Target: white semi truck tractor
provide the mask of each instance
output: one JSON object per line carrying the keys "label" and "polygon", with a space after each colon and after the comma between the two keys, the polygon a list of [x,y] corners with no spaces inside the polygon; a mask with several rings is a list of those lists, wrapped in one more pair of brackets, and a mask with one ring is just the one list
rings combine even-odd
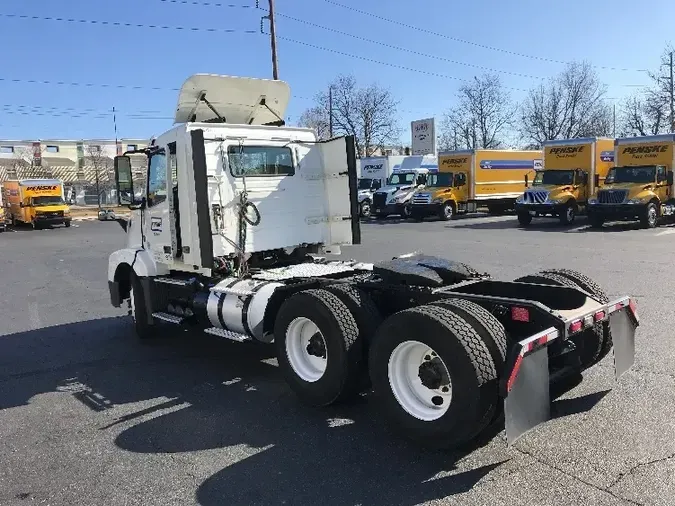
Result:
{"label": "white semi truck tractor", "polygon": [[638,319],[634,301],[627,295],[611,300],[590,278],[569,269],[550,269],[511,281],[498,281],[464,264],[419,253],[405,254],[376,264],[327,259],[343,246],[360,244],[355,140],[348,136],[319,141],[312,130],[286,126],[283,120],[291,89],[284,81],[197,74],[189,78],[181,89],[174,126],[142,151],[148,158],[145,194],[139,199],[128,153],[114,158],[118,199],[132,210],[129,220],[117,219],[126,232],[126,245],[110,255],[108,277],[112,306],[122,307],[126,300],[139,339],[157,338],[171,324],[233,341],[275,344],[279,367],[290,388],[307,405],[319,407],[350,399],[371,388],[385,420],[406,436],[433,448],[451,448],[470,441],[495,424],[504,424],[509,443],[550,417],[549,385],[591,367],[613,350],[617,378],[632,366]]}

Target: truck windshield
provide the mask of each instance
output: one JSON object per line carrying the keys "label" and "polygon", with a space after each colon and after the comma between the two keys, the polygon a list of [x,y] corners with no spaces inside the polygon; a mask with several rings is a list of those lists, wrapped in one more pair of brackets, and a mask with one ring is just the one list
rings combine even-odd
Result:
{"label": "truck windshield", "polygon": [[369,178],[363,178],[358,180],[358,189],[361,190],[367,190],[371,189],[372,183],[373,180]]}
{"label": "truck windshield", "polygon": [[443,173],[429,174],[427,181],[426,186],[435,187],[448,187],[452,186],[453,178],[453,173],[444,172]]}
{"label": "truck windshield", "polygon": [[538,171],[532,185],[571,185],[574,181],[574,171],[570,170],[550,170],[546,171]]}
{"label": "truck windshield", "polygon": [[46,206],[61,205],[66,204],[61,196],[40,196],[38,197],[33,197],[31,200],[31,204],[34,206]]}
{"label": "truck windshield", "polygon": [[416,173],[412,172],[407,173],[398,173],[391,175],[388,181],[388,185],[410,185],[414,183],[416,178]]}
{"label": "truck windshield", "polygon": [[635,166],[633,167],[615,167],[610,170],[605,180],[605,184],[618,183],[650,183],[655,181],[656,177],[656,166]]}

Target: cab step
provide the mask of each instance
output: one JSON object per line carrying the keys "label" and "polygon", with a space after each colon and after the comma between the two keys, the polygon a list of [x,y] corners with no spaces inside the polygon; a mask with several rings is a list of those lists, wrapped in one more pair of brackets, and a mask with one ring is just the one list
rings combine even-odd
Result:
{"label": "cab step", "polygon": [[167,322],[174,324],[179,324],[183,322],[185,318],[180,316],[162,312],[155,312],[151,315],[155,318]]}
{"label": "cab step", "polygon": [[219,337],[231,340],[238,342],[244,342],[249,341],[252,339],[248,336],[227,330],[216,327],[211,327],[204,330],[205,333]]}
{"label": "cab step", "polygon": [[194,280],[188,280],[176,278],[166,277],[157,277],[153,279],[155,283],[159,283],[176,285],[181,286],[188,286],[192,284]]}

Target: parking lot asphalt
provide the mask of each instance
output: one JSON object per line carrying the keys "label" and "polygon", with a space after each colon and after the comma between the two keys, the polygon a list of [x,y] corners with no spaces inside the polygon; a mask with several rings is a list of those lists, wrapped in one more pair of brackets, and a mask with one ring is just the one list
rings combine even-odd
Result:
{"label": "parking lot asphalt", "polygon": [[525,230],[518,228],[514,217],[478,217],[442,222],[407,223],[394,219],[362,225],[363,245],[345,248],[342,256],[371,262],[414,250],[463,261],[500,279],[512,279],[544,268],[567,267],[589,274],[612,296],[636,296],[642,325],[638,329],[636,366],[615,383],[611,355],[585,374],[585,380],[553,403],[553,419],[535,429],[509,448],[502,433],[462,452],[428,452],[387,431],[367,395],[352,405],[316,410],[302,407],[277,373],[273,349],[180,333],[147,344],[136,341],[126,311],[111,307],[107,287],[107,255],[124,244],[124,233],[115,222],[81,222],[68,229],[8,231],[0,237],[0,504],[101,505],[334,505],[636,505],[669,505],[675,496],[675,363],[673,326],[675,227],[642,230],[623,224],[591,232],[582,221],[569,228],[544,219]]}

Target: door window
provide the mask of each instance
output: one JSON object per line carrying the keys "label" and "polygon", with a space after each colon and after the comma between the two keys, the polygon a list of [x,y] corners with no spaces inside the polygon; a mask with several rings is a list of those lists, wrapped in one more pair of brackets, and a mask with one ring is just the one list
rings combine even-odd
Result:
{"label": "door window", "polygon": [[664,182],[667,180],[666,169],[664,166],[658,166],[657,169],[657,182]]}
{"label": "door window", "polygon": [[147,197],[148,207],[155,206],[165,201],[167,197],[167,167],[166,154],[162,151],[152,155],[150,159],[148,175],[148,188]]}

